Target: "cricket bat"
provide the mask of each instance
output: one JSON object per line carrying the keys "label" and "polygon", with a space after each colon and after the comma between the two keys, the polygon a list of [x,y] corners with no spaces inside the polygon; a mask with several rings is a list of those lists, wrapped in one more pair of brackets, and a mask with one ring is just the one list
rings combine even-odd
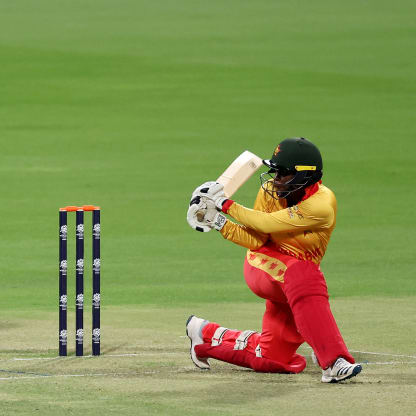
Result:
{"label": "cricket bat", "polygon": [[[224,191],[227,198],[230,198],[262,165],[262,159],[251,152],[246,150],[235,159],[222,174],[218,177],[217,182],[221,183],[224,187]],[[202,221],[204,217],[204,213],[201,211],[197,213],[197,221]]]}

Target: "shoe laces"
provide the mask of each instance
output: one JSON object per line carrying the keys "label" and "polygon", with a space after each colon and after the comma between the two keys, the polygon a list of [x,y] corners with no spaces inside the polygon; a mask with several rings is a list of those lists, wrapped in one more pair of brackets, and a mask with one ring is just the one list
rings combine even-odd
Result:
{"label": "shoe laces", "polygon": [[332,368],[332,372],[335,373],[337,374],[335,375],[342,375],[346,374],[353,365],[347,361],[343,358],[338,358],[334,364]]}

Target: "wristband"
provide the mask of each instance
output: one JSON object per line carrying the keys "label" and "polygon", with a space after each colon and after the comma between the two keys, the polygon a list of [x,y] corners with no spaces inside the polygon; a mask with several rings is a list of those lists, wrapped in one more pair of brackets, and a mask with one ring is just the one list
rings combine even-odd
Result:
{"label": "wristband", "polygon": [[222,205],[222,209],[221,209],[223,213],[227,214],[229,209],[231,206],[235,201],[234,201],[230,199],[226,199],[223,203]]}

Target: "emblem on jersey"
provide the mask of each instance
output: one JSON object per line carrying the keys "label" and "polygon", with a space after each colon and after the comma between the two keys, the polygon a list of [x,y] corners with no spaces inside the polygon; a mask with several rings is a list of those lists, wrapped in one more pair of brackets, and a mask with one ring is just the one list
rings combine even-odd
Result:
{"label": "emblem on jersey", "polygon": [[299,211],[299,207],[295,205],[296,206],[294,206],[287,208],[287,212],[290,218],[293,219],[297,214],[298,219],[302,220],[304,217],[300,210]]}

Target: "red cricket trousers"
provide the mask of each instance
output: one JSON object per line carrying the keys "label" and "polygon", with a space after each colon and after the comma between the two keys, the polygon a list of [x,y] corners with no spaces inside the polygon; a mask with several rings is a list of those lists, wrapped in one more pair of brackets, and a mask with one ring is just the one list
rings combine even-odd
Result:
{"label": "red cricket trousers", "polygon": [[[275,251],[272,247],[265,246],[251,254],[250,260],[246,259],[244,266],[244,274],[247,285],[257,296],[266,299],[266,308],[263,318],[261,334],[247,331],[230,330],[212,322],[208,323],[202,330],[204,343],[195,347],[196,354],[202,358],[213,358],[262,372],[297,373],[302,372],[306,365],[305,358],[295,353],[302,342],[307,342],[313,349],[320,365],[324,369],[333,364],[338,357],[342,357],[351,363],[355,362],[346,347],[329,306],[327,288],[324,277],[318,266],[310,261],[299,260],[293,257]],[[271,259],[271,268],[275,258],[282,267],[281,275],[277,278],[267,271],[267,259]],[[260,263],[266,267],[254,267],[256,254]]]}

